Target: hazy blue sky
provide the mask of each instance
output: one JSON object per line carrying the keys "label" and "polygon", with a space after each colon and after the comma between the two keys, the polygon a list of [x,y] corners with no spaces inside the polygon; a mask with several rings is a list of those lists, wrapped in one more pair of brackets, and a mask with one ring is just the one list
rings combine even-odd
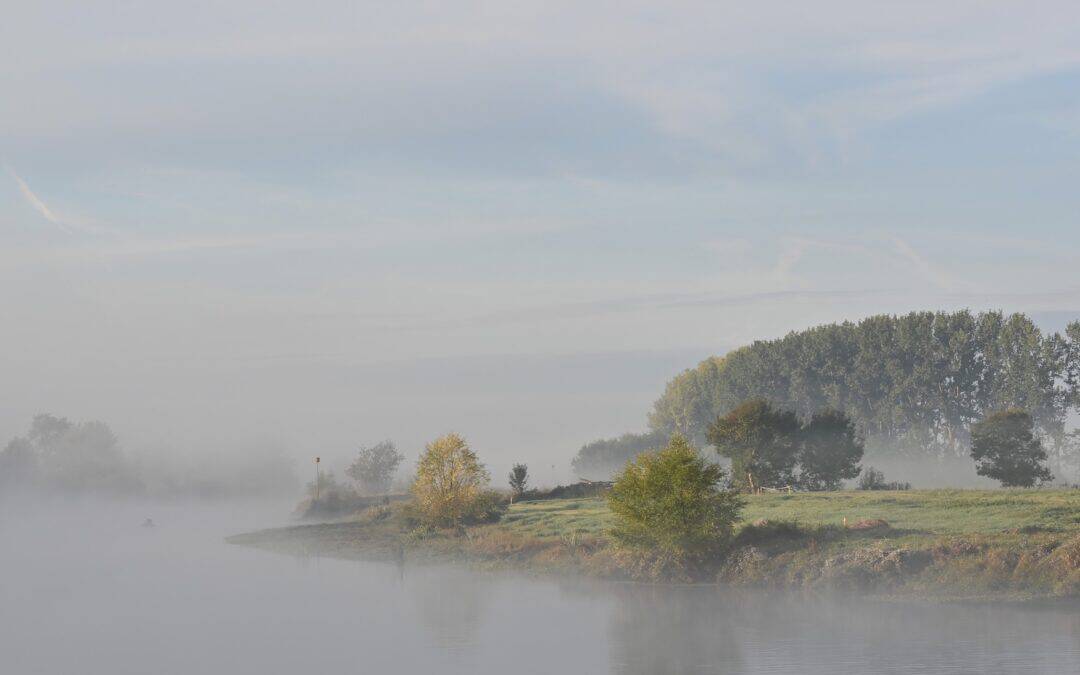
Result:
{"label": "hazy blue sky", "polygon": [[862,2],[642,3],[11,2],[0,27],[0,303],[4,318],[0,356],[0,430],[7,438],[36,410],[106,419],[134,440],[164,435],[179,445],[266,433],[296,445],[349,450],[349,443],[391,436],[413,445],[453,425],[499,463],[523,454],[566,459],[583,439],[643,425],[645,408],[669,374],[711,352],[814,323],[884,311],[965,306],[1045,311],[1079,309],[1080,4],[1064,2]]}

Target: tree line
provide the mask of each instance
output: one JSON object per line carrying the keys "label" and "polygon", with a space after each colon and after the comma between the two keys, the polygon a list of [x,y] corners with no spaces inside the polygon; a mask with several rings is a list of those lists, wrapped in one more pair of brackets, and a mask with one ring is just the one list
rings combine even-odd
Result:
{"label": "tree line", "polygon": [[34,415],[25,433],[11,439],[0,450],[0,492],[48,493],[55,492],[119,496],[144,495],[164,497],[187,496],[212,497],[292,494],[299,483],[293,462],[278,445],[268,444],[235,447],[228,453],[216,449],[201,456],[178,453],[127,452],[108,423],[97,420],[78,421],[48,413]]}
{"label": "tree line", "polygon": [[868,452],[915,458],[961,456],[969,453],[972,425],[996,411],[1017,408],[1031,413],[1035,431],[1059,462],[1074,449],[1074,437],[1066,433],[1067,413],[1080,407],[1080,321],[1069,324],[1064,333],[1044,333],[1025,314],[955,312],[913,312],[902,316],[878,315],[856,322],[834,323],[794,332],[776,340],[760,340],[720,357],[712,357],[671,379],[648,416],[650,431],[584,445],[573,463],[579,473],[608,470],[677,431],[698,444],[707,443],[709,426],[745,401],[763,399],[805,420],[826,409],[845,413],[865,440]]}

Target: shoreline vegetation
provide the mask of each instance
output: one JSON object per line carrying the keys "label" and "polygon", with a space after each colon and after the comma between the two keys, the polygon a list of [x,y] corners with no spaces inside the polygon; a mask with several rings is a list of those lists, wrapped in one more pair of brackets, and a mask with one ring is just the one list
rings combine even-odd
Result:
{"label": "shoreline vegetation", "polygon": [[[731,542],[712,562],[700,580],[736,587],[794,590],[841,590],[881,597],[929,599],[1029,601],[1080,597],[1080,489],[989,490],[852,491],[748,495]],[[604,579],[654,581],[624,557],[609,535],[613,517],[605,498],[594,496],[522,501],[511,505],[498,522],[441,529],[418,529],[408,515],[408,502],[372,506],[342,520],[257,531],[228,537],[229,543],[295,555],[391,561],[464,562],[486,569],[511,569],[543,574],[581,574]]]}
{"label": "shoreline vegetation", "polygon": [[[508,478],[513,497],[490,489],[491,475],[464,438],[453,431],[426,444],[405,498],[354,504],[360,493],[385,494],[401,458],[390,440],[360,451],[348,473],[363,489],[337,486],[331,474],[310,486],[308,515],[356,514],[333,522],[237,535],[231,542],[287,552],[341,557],[456,561],[546,573],[573,573],[629,581],[710,583],[765,589],[841,590],[891,597],[1022,600],[1080,597],[1080,490],[1048,487],[1072,472],[1080,455],[1080,431],[1068,427],[1069,414],[1080,408],[1080,322],[1071,322],[1064,333],[1045,334],[1024,314],[918,312],[821,326],[739,348],[671,379],[649,418],[650,431],[584,445],[572,463],[577,474],[611,480],[580,483],[593,492],[528,490],[528,466],[516,463]],[[911,489],[907,482],[887,481],[882,471],[860,464],[869,453],[933,471],[949,458],[970,457],[969,471],[1000,483],[1007,490]],[[859,492],[839,489],[858,478]]]}

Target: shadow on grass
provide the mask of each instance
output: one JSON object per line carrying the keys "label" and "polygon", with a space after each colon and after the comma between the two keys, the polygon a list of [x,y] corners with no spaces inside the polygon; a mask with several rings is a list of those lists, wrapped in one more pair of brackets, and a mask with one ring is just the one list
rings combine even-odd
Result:
{"label": "shadow on grass", "polygon": [[872,527],[857,528],[834,525],[823,525],[805,526],[793,521],[759,521],[745,526],[737,533],[733,543],[737,546],[754,546],[767,549],[775,553],[801,549],[813,545],[842,541],[857,541],[891,539],[898,539],[910,536],[928,534],[923,530],[893,528],[885,524]]}

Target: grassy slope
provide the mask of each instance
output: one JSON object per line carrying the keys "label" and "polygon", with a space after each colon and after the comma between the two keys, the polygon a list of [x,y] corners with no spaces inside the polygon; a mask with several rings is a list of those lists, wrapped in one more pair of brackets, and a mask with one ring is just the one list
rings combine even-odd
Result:
{"label": "grassy slope", "polygon": [[[929,490],[897,492],[844,492],[747,496],[743,516],[744,523],[761,519],[796,522],[801,526],[841,525],[845,516],[850,524],[862,519],[884,519],[895,529],[914,533],[948,535],[971,534],[998,534],[1013,529],[1029,527],[1058,532],[1080,532],[1080,490]],[[603,499],[571,499],[530,502],[513,505],[499,526],[524,535],[539,537],[562,537],[572,533],[600,535],[610,521],[610,514]]]}
{"label": "grassy slope", "polygon": [[[748,497],[735,547],[715,573],[725,583],[783,588],[850,588],[897,595],[969,597],[1015,597],[1080,596],[1080,490],[934,490],[901,492],[845,492]],[[551,570],[572,569],[605,576],[625,576],[626,572],[604,535],[612,517],[602,498],[526,502],[513,505],[500,523],[468,528],[462,537],[447,533],[420,535],[407,532],[396,517],[384,513],[379,519],[363,515],[350,522],[289,528],[237,536],[232,542],[277,550],[348,557],[404,556],[465,557],[493,564]],[[864,519],[883,519],[892,527],[862,531],[841,526],[845,517],[849,525]],[[761,518],[771,524],[756,527],[749,524]]]}

